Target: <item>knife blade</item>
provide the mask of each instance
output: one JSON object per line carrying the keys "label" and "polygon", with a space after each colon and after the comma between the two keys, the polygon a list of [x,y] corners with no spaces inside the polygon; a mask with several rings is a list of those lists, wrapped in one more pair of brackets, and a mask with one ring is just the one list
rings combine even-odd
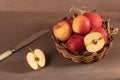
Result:
{"label": "knife blade", "polygon": [[11,55],[15,52],[24,47],[31,43],[46,33],[49,32],[49,29],[45,29],[32,35],[18,44],[12,48],[4,52],[0,55],[0,61],[1,61]]}

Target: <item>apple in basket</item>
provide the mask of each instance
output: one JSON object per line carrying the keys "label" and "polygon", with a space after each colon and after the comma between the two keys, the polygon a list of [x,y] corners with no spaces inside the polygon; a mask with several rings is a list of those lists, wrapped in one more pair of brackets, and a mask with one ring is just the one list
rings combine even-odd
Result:
{"label": "apple in basket", "polygon": [[35,49],[33,52],[31,49],[31,53],[30,51],[26,56],[27,63],[28,63],[30,67],[34,70],[37,70],[45,66],[46,61],[44,53],[39,49]]}
{"label": "apple in basket", "polygon": [[95,28],[90,31],[90,33],[89,33],[85,36],[84,41],[87,51],[92,52],[96,52],[103,48],[104,46],[107,42],[107,34],[104,28],[100,27],[96,28]]}
{"label": "apple in basket", "polygon": [[88,18],[84,16],[80,15],[76,17],[73,21],[72,28],[75,33],[83,35],[87,34],[90,30],[90,22]]}
{"label": "apple in basket", "polygon": [[65,20],[70,26],[72,26],[73,18],[74,17],[65,17],[61,20]]}
{"label": "apple in basket", "polygon": [[53,33],[56,38],[61,41],[65,41],[69,39],[72,33],[72,29],[70,25],[67,21],[63,20],[58,22],[53,26]]}
{"label": "apple in basket", "polygon": [[90,32],[100,32],[102,35],[105,41],[105,44],[107,44],[107,36],[108,38],[107,34],[108,35],[106,31],[103,27],[95,27],[97,28],[93,28]]}
{"label": "apple in basket", "polygon": [[84,42],[84,37],[80,35],[76,34],[73,34],[70,38],[66,43],[66,47],[69,48],[67,49],[73,52],[79,52],[85,49]]}
{"label": "apple in basket", "polygon": [[102,26],[102,19],[100,15],[100,14],[93,12],[87,12],[82,15],[85,16],[90,20],[91,28],[100,27]]}

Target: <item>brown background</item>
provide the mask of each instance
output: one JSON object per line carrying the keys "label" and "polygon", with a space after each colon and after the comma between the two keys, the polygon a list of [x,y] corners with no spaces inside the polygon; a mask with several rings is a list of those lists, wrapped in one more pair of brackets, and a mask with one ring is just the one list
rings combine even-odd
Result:
{"label": "brown background", "polygon": [[[49,33],[44,36],[43,36],[31,44],[20,50],[0,63],[0,80],[52,80],[120,80],[120,42],[119,44],[120,37],[120,33],[117,34],[114,40],[114,43],[110,50],[109,55],[106,56],[102,61],[92,64],[77,64],[65,59],[61,56],[60,56],[55,48],[54,43],[51,37],[51,32],[49,32]],[[107,19],[110,17],[111,19],[111,24],[115,26],[116,27],[120,28],[120,7],[119,5],[120,1],[118,0],[42,0],[0,0],[0,53],[1,53],[11,48],[23,40],[35,33],[43,29],[48,28],[52,29],[52,25],[63,17],[69,15],[68,11],[70,7],[71,3],[72,4],[83,6],[87,6],[91,9],[95,9],[100,12],[100,13],[103,17]],[[42,49],[45,53],[47,61],[46,65],[43,69],[36,71],[34,71],[27,65],[26,60],[26,55],[29,51],[28,47],[30,47],[33,49],[38,48]]]}
{"label": "brown background", "polygon": [[53,11],[51,12],[56,11],[65,11],[70,8],[70,5],[74,5],[72,4],[83,6],[87,6],[91,9],[96,9],[100,11],[120,11],[120,6],[119,8],[120,1],[118,0],[0,0],[0,11],[26,11],[24,12],[29,11],[35,11],[39,12],[37,11],[44,12],[42,11],[48,12],[49,10],[49,12]]}

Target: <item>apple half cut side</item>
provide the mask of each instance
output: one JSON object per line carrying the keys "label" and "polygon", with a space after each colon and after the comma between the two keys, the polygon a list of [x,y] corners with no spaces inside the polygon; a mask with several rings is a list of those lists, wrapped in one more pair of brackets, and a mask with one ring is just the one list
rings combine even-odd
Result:
{"label": "apple half cut side", "polygon": [[103,38],[101,33],[97,32],[94,32],[87,34],[84,39],[84,41],[87,51],[92,52],[96,52],[103,48],[105,44],[105,42],[104,38]]}
{"label": "apple half cut side", "polygon": [[30,52],[26,55],[26,59],[29,65],[32,69],[37,70],[45,66],[46,61],[45,56],[43,52],[44,51],[42,51],[39,49],[35,49],[35,50]]}

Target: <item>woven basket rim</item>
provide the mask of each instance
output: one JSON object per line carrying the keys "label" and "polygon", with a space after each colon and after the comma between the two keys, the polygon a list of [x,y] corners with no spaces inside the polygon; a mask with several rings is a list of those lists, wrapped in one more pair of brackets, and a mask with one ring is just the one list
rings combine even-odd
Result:
{"label": "woven basket rim", "polygon": [[[100,61],[102,58],[103,60],[103,57],[107,55],[110,47],[111,47],[113,42],[114,36],[114,34],[109,37],[108,37],[107,41],[109,42],[105,45],[104,46],[101,50],[100,50],[96,52],[91,52],[93,53],[86,51],[88,50],[81,52],[82,53],[77,52],[78,54],[73,53],[73,52],[66,48],[68,47],[65,46],[65,42],[63,42],[59,40],[56,38],[55,37],[53,33],[53,30],[52,32],[52,37],[54,40],[57,51],[65,58],[74,61],[72,62],[81,63],[90,63]],[[114,27],[112,26],[111,25],[109,29],[111,30],[114,30]],[[107,25],[106,21],[105,23],[104,21],[105,25]]]}

